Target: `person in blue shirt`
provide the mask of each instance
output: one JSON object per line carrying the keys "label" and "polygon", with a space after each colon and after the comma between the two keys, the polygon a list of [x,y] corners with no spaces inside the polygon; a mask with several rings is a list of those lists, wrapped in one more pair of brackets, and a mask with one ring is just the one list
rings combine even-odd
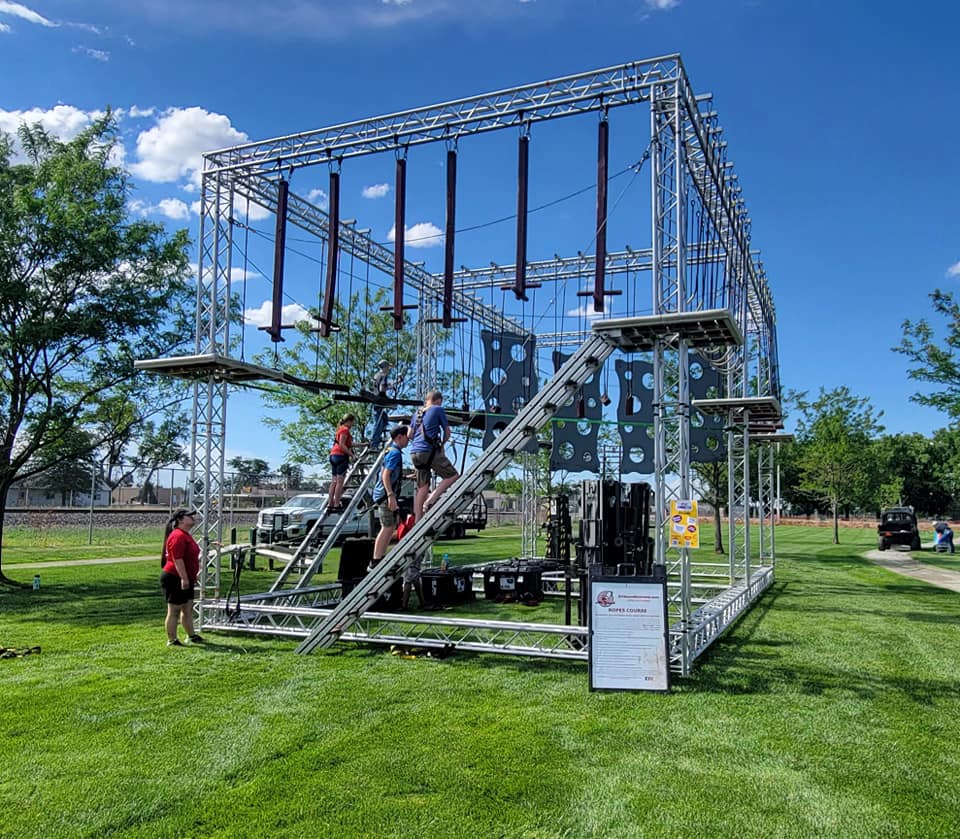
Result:
{"label": "person in blue shirt", "polygon": [[[460,475],[445,454],[444,447],[451,433],[446,414],[442,406],[443,396],[439,390],[433,389],[426,394],[423,406],[416,413],[410,426],[410,448],[412,462],[417,471],[417,488],[414,500],[414,516],[418,522],[425,511],[429,509]],[[431,478],[434,473],[441,479],[436,488],[430,493]]]}
{"label": "person in blue shirt", "polygon": [[372,494],[373,503],[378,507],[381,528],[375,540],[371,568],[383,559],[399,523],[399,493],[403,476],[403,448],[407,445],[409,430],[407,426],[397,426],[390,431],[391,442],[383,461],[383,465]]}
{"label": "person in blue shirt", "polygon": [[954,533],[947,522],[940,521],[935,524],[935,531],[937,535],[936,542],[936,548],[941,551],[947,551],[951,554],[955,553],[954,541]]}

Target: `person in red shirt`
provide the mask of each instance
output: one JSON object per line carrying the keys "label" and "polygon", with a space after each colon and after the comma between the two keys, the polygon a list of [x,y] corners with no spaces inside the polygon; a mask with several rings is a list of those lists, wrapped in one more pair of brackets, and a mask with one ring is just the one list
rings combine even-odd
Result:
{"label": "person in red shirt", "polygon": [[353,414],[347,413],[342,418],[335,433],[334,443],[330,451],[330,459],[332,479],[330,484],[328,504],[328,510],[335,511],[342,509],[341,498],[349,465],[353,452],[353,444],[351,430],[356,419]]}
{"label": "person in red shirt", "polygon": [[195,595],[194,587],[199,577],[200,565],[200,548],[191,533],[197,518],[197,512],[179,508],[167,522],[161,561],[162,569],[160,581],[167,603],[167,612],[165,624],[168,646],[183,646],[177,635],[178,622],[184,627],[189,641],[194,644],[204,643],[204,639],[195,631],[193,621],[193,602]]}

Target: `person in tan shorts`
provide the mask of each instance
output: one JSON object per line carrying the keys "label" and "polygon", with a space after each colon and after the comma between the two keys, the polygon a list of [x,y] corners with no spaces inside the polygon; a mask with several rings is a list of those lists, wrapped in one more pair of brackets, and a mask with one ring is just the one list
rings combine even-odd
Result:
{"label": "person in tan shorts", "polygon": [[[443,396],[439,390],[433,389],[426,394],[423,406],[417,412],[412,421],[410,431],[410,450],[412,462],[417,471],[417,487],[414,503],[414,514],[417,521],[430,508],[460,475],[443,450],[452,433],[442,404]],[[435,474],[441,479],[434,491],[430,492],[431,477]]]}

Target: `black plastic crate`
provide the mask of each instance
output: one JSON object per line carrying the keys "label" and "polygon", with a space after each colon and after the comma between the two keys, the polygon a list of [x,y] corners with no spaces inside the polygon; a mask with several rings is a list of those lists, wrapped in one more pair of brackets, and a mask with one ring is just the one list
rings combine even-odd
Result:
{"label": "black plastic crate", "polygon": [[429,570],[422,572],[421,577],[425,602],[424,605],[451,606],[471,602],[476,599],[472,584],[473,569],[465,568],[452,568],[446,571],[434,570]]}

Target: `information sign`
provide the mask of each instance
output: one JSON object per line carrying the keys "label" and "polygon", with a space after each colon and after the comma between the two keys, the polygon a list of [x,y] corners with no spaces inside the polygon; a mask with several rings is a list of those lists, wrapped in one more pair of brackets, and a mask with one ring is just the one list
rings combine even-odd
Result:
{"label": "information sign", "polygon": [[666,615],[666,587],[664,582],[647,577],[593,577],[590,582],[590,624],[589,665],[591,689],[669,691],[669,670]]}

